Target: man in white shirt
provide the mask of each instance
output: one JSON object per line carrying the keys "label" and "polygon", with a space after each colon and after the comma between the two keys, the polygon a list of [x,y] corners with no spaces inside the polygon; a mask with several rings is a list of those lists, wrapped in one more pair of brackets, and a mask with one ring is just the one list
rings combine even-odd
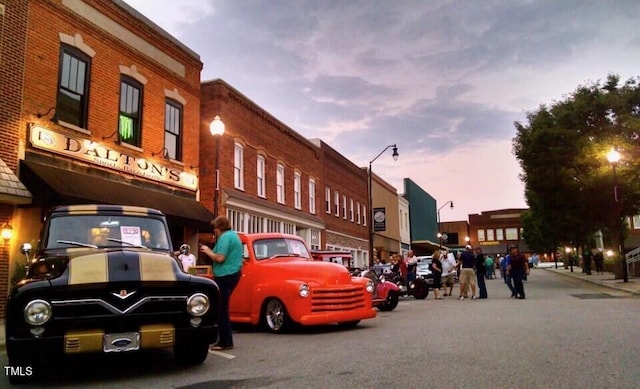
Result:
{"label": "man in white shirt", "polygon": [[190,246],[187,244],[181,244],[178,258],[182,264],[184,272],[188,272],[189,268],[196,265],[197,260],[194,254],[190,253]]}
{"label": "man in white shirt", "polygon": [[417,270],[417,258],[414,253],[412,249],[407,252],[407,256],[405,259],[407,266],[408,276],[408,280],[413,282],[416,278]]}
{"label": "man in white shirt", "polygon": [[[454,282],[454,275],[456,263],[453,253],[448,252],[443,249],[440,260],[442,264],[442,283],[444,292],[444,296],[451,296]],[[447,285],[449,287],[449,291],[447,294]]]}

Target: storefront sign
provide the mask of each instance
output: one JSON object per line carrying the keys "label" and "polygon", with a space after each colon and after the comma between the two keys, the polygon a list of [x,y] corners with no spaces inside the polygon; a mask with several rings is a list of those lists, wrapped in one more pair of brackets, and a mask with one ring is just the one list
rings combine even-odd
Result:
{"label": "storefront sign", "polygon": [[39,126],[35,125],[31,128],[30,135],[31,143],[34,147],[88,162],[93,164],[172,185],[178,186],[196,191],[198,180],[195,175],[170,167],[154,161],[149,161],[141,157],[132,156],[110,148],[104,144],[81,138],[61,134]]}
{"label": "storefront sign", "polygon": [[386,208],[382,207],[380,208],[374,208],[373,218],[374,220],[374,231],[377,232],[386,231]]}

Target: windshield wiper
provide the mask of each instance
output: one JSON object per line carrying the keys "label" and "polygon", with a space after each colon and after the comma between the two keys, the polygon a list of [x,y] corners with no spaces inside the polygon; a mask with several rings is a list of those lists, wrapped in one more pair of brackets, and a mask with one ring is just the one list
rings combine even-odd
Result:
{"label": "windshield wiper", "polygon": [[275,254],[268,258],[271,259],[281,257],[301,257],[301,255],[296,253],[278,253],[280,254]]}
{"label": "windshield wiper", "polygon": [[57,240],[57,243],[67,244],[77,246],[91,248],[97,249],[99,247],[98,246],[90,244],[73,241],[63,240]]}
{"label": "windshield wiper", "polygon": [[146,250],[148,249],[147,247],[143,245],[139,245],[128,242],[121,240],[113,238],[108,238],[107,240],[109,241],[127,245],[132,247],[141,248]]}

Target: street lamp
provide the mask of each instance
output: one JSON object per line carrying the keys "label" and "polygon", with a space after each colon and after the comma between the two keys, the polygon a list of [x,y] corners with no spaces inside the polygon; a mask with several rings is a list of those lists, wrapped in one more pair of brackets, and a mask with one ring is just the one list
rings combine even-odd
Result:
{"label": "street lamp", "polygon": [[450,204],[450,208],[453,209],[454,205],[453,201],[447,201],[442,207],[438,208],[437,213],[438,234],[440,250],[442,248],[443,240],[443,235],[441,230],[440,211],[443,208],[447,205]]}
{"label": "street lamp", "polygon": [[210,124],[210,131],[211,135],[215,138],[216,142],[215,157],[215,181],[216,179],[214,194],[214,219],[217,218],[218,214],[219,188],[220,189],[219,181],[220,177],[219,170],[219,159],[220,137],[224,134],[225,128],[225,124],[217,114],[213,120]]}
{"label": "street lamp", "polygon": [[372,187],[372,166],[373,162],[381,156],[384,152],[390,148],[393,150],[392,156],[395,162],[397,161],[399,156],[398,149],[395,143],[387,146],[374,158],[369,162],[368,177],[368,201],[370,218],[369,239],[369,265],[373,267],[373,253],[374,249],[373,245],[374,229],[374,214],[373,210]]}
{"label": "street lamp", "polygon": [[607,159],[612,166],[613,170],[613,186],[614,206],[615,220],[617,225],[619,236],[619,251],[622,263],[623,271],[623,282],[628,282],[628,270],[625,256],[624,237],[624,224],[621,218],[621,205],[618,186],[616,170],[617,165],[621,157],[620,153],[613,147],[607,154]]}

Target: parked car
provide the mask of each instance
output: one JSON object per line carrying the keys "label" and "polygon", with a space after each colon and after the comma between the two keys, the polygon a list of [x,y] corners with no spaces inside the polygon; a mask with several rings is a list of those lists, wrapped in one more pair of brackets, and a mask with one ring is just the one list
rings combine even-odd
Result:
{"label": "parked car", "polygon": [[385,264],[374,265],[373,269],[378,275],[383,277],[385,280],[389,280],[398,286],[400,296],[410,296],[416,299],[424,299],[428,296],[429,290],[427,282],[423,279],[418,277],[414,280],[410,281],[407,280],[399,274],[393,272],[391,265]]}
{"label": "parked car", "polygon": [[344,327],[354,327],[362,320],[376,317],[376,310],[372,308],[372,294],[375,286],[371,280],[360,277],[352,277],[349,271],[344,265],[322,261],[314,261],[311,254],[304,241],[299,236],[273,233],[262,233],[258,234],[239,234],[244,246],[244,261],[241,280],[230,298],[230,317],[233,322],[261,325],[269,331],[275,333],[283,332],[297,325],[315,325],[336,323]]}
{"label": "parked car", "polygon": [[433,276],[430,267],[433,259],[431,255],[427,256],[416,256],[417,263],[416,268],[416,277],[424,280],[427,284],[429,288],[433,288],[434,282]]}
{"label": "parked car", "polygon": [[[109,205],[71,205],[53,208],[47,215],[35,253],[28,266],[26,277],[11,290],[6,307],[6,344],[9,363],[12,367],[31,367],[33,375],[8,375],[11,382],[29,379],[43,371],[46,364],[62,355],[88,353],[117,353],[159,348],[172,348],[177,362],[191,364],[203,362],[207,357],[209,344],[215,342],[218,330],[219,291],[215,281],[186,274],[174,256],[165,216],[158,210],[138,207]],[[31,245],[24,244],[23,253],[30,255]]]}

